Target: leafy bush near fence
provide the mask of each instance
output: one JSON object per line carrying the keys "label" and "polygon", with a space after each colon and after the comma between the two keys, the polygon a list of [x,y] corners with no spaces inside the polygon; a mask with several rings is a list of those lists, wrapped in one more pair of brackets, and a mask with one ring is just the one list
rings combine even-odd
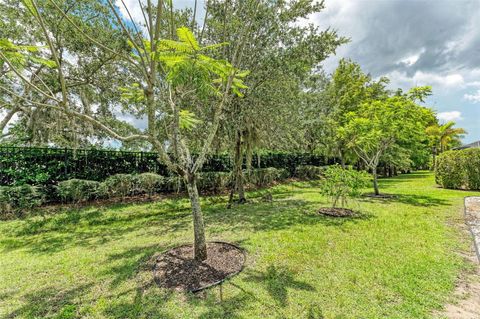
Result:
{"label": "leafy bush near fence", "polygon": [[[11,186],[26,184],[35,185],[56,185],[61,181],[73,179],[80,179],[102,181],[115,174],[139,174],[147,172],[155,173],[164,176],[173,176],[168,171],[166,166],[158,162],[158,154],[151,152],[129,152],[123,151],[101,150],[37,148],[9,147],[1,146],[0,151],[0,185]],[[270,167],[287,169],[293,175],[297,166],[302,165],[310,165],[319,166],[333,164],[336,160],[313,154],[270,152],[263,152],[254,157],[252,168],[266,168]],[[202,172],[229,172],[232,168],[232,159],[228,154],[210,155],[202,168]]]}
{"label": "leafy bush near fence", "polygon": [[57,189],[58,194],[61,199],[66,202],[73,202],[78,203],[83,201],[87,201],[105,197],[106,195],[106,190],[104,186],[100,182],[87,180],[75,179],[70,179],[72,180],[63,181],[58,184]]}
{"label": "leafy bush near fence", "polygon": [[295,173],[295,177],[306,180],[318,179],[323,176],[324,172],[327,167],[328,166],[321,166],[305,165],[301,165],[296,167]]}
{"label": "leafy bush near fence", "polygon": [[116,174],[107,178],[103,183],[104,186],[108,195],[108,197],[113,198],[118,197],[125,198],[126,196],[133,195],[137,192],[136,185],[136,179],[135,175],[127,174]]}
{"label": "leafy bush near fence", "polygon": [[290,172],[286,169],[279,169],[271,167],[267,167],[269,168],[264,168],[254,169],[247,173],[246,176],[247,182],[254,185],[258,187],[264,187],[270,185],[275,182],[281,181],[286,179],[290,176]]}
{"label": "leafy bush near fence", "polygon": [[0,218],[5,219],[15,217],[21,217],[25,215],[25,213],[30,212],[44,203],[45,199],[44,193],[42,192],[41,188],[28,185],[20,185],[22,186],[8,187],[0,187]]}
{"label": "leafy bush near fence", "polygon": [[138,192],[143,193],[144,193],[150,196],[154,194],[155,193],[160,191],[162,186],[164,183],[164,177],[160,175],[153,173],[143,173],[136,176],[135,177],[136,188]]}
{"label": "leafy bush near fence", "polygon": [[[72,179],[60,182],[53,188],[54,194],[47,193],[52,197],[58,198],[67,203],[76,203],[105,198],[123,198],[130,195],[143,194],[152,195],[159,192],[175,192],[186,191],[182,177],[176,176],[163,176],[153,173],[143,173],[141,174],[116,174],[109,177],[102,182],[79,179]],[[25,184],[21,186],[6,186],[0,187],[0,214],[1,218],[22,216],[25,212],[30,211],[46,202],[46,193],[43,188]],[[246,183],[259,187],[265,187],[291,177],[289,170],[270,167],[268,168],[255,168],[245,173]],[[197,184],[199,191],[204,191],[217,193],[230,187],[232,181],[230,172],[200,172]],[[324,168],[312,166],[305,166],[298,171],[307,176],[316,176],[313,172],[322,172]]]}
{"label": "leafy bush near fence", "polygon": [[197,184],[198,188],[203,191],[207,191],[217,193],[223,189],[227,188],[231,180],[231,174],[227,172],[202,172],[199,176]]}
{"label": "leafy bush near fence", "polygon": [[447,151],[438,156],[435,167],[435,176],[436,182],[444,188],[457,189],[461,189],[480,190],[480,148],[473,148],[471,149]]}

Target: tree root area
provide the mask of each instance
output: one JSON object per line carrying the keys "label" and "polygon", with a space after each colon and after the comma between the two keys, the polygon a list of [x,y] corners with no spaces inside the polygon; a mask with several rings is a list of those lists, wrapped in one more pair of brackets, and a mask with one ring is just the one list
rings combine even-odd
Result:
{"label": "tree root area", "polygon": [[181,291],[196,292],[223,282],[226,279],[240,272],[243,268],[245,260],[245,255],[243,250],[236,246],[228,243],[218,242],[211,242],[207,244],[207,260],[201,262],[194,259],[194,250],[193,245],[185,245],[174,248],[164,253],[157,258],[154,269],[154,279],[160,287]]}
{"label": "tree root area", "polygon": [[334,217],[351,217],[356,216],[356,213],[352,210],[345,208],[324,207],[323,207],[318,210],[318,214]]}

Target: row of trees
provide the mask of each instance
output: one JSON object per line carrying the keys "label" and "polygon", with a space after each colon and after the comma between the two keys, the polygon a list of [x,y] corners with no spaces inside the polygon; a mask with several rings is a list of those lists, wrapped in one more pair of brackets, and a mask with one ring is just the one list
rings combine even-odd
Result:
{"label": "row of trees", "polygon": [[74,147],[113,145],[128,149],[146,149],[158,152],[160,161],[185,180],[192,207],[195,238],[195,259],[206,259],[205,233],[197,186],[197,175],[209,153],[229,152],[234,159],[235,180],[231,196],[237,193],[239,202],[245,202],[243,167],[250,167],[257,149],[316,152],[340,158],[343,166],[361,161],[373,173],[376,194],[376,171],[380,162],[402,167],[426,165],[439,142],[431,128],[439,124],[433,112],[419,105],[431,91],[428,87],[415,88],[407,92],[387,90],[387,78],[374,80],[352,61],[341,60],[336,71],[329,77],[322,72],[321,62],[347,41],[332,30],[323,30],[299,21],[324,9],[324,3],[311,0],[272,1],[264,0],[206,0],[204,14],[200,18],[196,8],[176,10],[172,0],[139,1],[142,19],[135,21],[125,1],[5,0],[0,3],[2,18],[0,22],[0,110],[5,115],[0,122],[2,143],[26,145],[51,145]]}

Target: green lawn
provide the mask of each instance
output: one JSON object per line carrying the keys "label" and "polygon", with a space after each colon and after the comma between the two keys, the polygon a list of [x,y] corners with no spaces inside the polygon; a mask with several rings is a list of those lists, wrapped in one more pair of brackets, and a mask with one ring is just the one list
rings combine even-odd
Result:
{"label": "green lawn", "polygon": [[248,251],[247,264],[243,272],[223,285],[223,301],[218,286],[200,297],[161,290],[152,281],[151,260],[154,255],[179,244],[192,242],[192,229],[188,201],[184,199],[172,200],[149,204],[128,204],[111,207],[73,210],[60,214],[17,221],[0,222],[0,318],[311,318],[425,318],[438,309],[451,297],[456,279],[469,265],[457,254],[470,246],[468,234],[458,230],[463,216],[463,197],[480,193],[447,190],[436,188],[431,173],[420,172],[381,181],[381,190],[399,196],[389,200],[365,199],[352,206],[362,212],[361,218],[337,219],[315,215],[315,209],[328,204],[313,183],[297,183],[278,186],[273,189],[273,203],[260,201],[262,191],[249,193],[257,198],[243,206],[225,210],[225,198],[205,198],[204,205],[208,239],[235,242]]}

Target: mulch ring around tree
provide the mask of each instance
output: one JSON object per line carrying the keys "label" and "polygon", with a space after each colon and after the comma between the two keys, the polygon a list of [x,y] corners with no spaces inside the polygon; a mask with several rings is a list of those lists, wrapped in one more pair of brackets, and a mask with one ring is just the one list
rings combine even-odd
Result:
{"label": "mulch ring around tree", "polygon": [[155,262],[154,271],[154,278],[159,287],[182,291],[196,292],[218,284],[242,271],[246,258],[244,250],[232,244],[221,242],[209,242],[207,245],[207,260],[201,262],[197,261],[193,258],[194,254],[193,245],[185,245],[174,248],[160,255]]}
{"label": "mulch ring around tree", "polygon": [[333,217],[352,217],[357,216],[357,213],[351,209],[343,208],[325,207],[323,207],[318,210],[319,214],[328,216]]}
{"label": "mulch ring around tree", "polygon": [[384,199],[388,199],[395,198],[396,196],[392,194],[380,194],[368,193],[370,194],[365,194],[366,197],[373,198]]}

